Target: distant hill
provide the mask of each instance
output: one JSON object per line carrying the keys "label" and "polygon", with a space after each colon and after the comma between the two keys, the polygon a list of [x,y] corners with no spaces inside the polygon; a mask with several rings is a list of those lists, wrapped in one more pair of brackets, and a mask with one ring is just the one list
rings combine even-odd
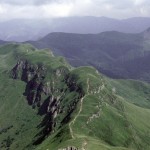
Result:
{"label": "distant hill", "polygon": [[67,58],[67,59],[72,65],[77,66],[87,65],[91,65],[97,68],[101,72],[111,77],[116,78],[127,78],[144,80],[150,82],[150,43],[150,29],[143,31],[145,32],[130,34],[132,33],[123,33],[115,31],[105,32],[98,34],[83,34],[61,33],[52,33],[37,41],[30,41],[33,45],[39,48],[51,48],[56,55],[62,55]]}
{"label": "distant hill", "polygon": [[6,44],[9,43],[9,42],[1,40],[0,41],[0,45]]}
{"label": "distant hill", "polygon": [[106,31],[117,31],[127,33],[137,33],[141,32],[149,27],[150,27],[150,18],[146,18],[140,17],[125,19],[121,20],[104,17],[69,17],[67,18],[58,18],[50,19],[36,20],[20,19],[12,20],[4,22],[0,22],[0,39],[10,41],[17,41],[36,40],[41,38],[49,33],[56,32],[77,33],[86,34],[90,33],[94,34],[99,33]]}

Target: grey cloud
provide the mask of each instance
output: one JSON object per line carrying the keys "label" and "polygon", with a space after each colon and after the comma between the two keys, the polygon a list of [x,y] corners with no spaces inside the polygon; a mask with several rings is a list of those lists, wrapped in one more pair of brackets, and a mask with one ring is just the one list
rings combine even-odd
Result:
{"label": "grey cloud", "polygon": [[[40,5],[48,3],[51,3],[55,1],[56,0],[27,0],[29,1],[23,0],[1,0],[0,3],[1,4],[17,5]],[[57,0],[56,1],[57,3]]]}
{"label": "grey cloud", "polygon": [[62,4],[60,3],[73,2],[76,0],[28,0],[30,1],[22,0],[0,0],[0,4],[4,4],[15,5],[41,5],[55,3]]}
{"label": "grey cloud", "polygon": [[127,18],[137,16],[143,16],[150,17],[150,0],[31,0],[27,1],[23,0],[0,0],[0,18],[3,19],[8,18],[6,19],[19,18],[26,18],[31,17],[29,18],[50,17],[55,17],[80,16],[104,16],[116,18]]}

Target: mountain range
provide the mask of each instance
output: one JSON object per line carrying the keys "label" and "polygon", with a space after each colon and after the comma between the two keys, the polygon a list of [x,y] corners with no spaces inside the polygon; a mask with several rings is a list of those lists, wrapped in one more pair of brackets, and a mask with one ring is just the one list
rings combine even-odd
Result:
{"label": "mountain range", "polygon": [[97,34],[84,34],[62,33],[51,33],[39,40],[35,41],[27,41],[32,44],[38,48],[51,48],[55,55],[61,55],[65,57],[73,66],[82,66],[91,65],[95,67],[102,73],[110,77],[115,78],[119,78],[138,79],[150,82],[150,67],[149,63],[150,57],[150,28],[142,32],[138,33],[123,33],[116,31],[110,31],[104,32]]}
{"label": "mountain range", "polygon": [[5,41],[18,41],[20,42],[30,40],[36,40],[41,38],[49,33],[56,32],[77,33],[82,34],[86,34],[90,33],[94,34],[103,32],[108,31],[115,31],[127,33],[138,33],[143,31],[150,27],[150,18],[138,17],[126,19],[122,19],[122,20],[104,17],[90,17],[86,16],[88,17],[72,17],[62,18],[44,19],[40,20],[24,19],[18,19],[1,22],[0,23],[0,39],[4,40]]}
{"label": "mountain range", "polygon": [[150,62],[150,18],[144,18],[140,17],[120,20],[103,17],[71,17],[69,18],[61,18],[37,20],[27,20],[21,19],[4,22],[0,22],[0,91],[0,150],[150,150]]}

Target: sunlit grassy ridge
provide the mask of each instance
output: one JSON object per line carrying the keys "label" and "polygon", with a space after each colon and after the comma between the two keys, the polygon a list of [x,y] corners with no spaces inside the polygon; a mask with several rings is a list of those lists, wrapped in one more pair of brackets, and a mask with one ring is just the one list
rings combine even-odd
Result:
{"label": "sunlit grassy ridge", "polygon": [[[150,85],[142,82],[126,80],[112,80],[105,77],[92,67],[85,67],[73,68],[61,57],[54,57],[52,53],[48,50],[40,51],[30,45],[26,44],[21,45],[15,44],[8,44],[10,45],[1,46],[0,49],[0,106],[0,149],[5,150],[7,149],[14,150],[32,149],[41,150],[47,149],[52,150],[56,150],[70,146],[74,146],[80,149],[93,150],[150,150],[150,105],[149,101]],[[53,79],[58,79],[54,87],[61,88],[67,88],[64,82],[57,83],[62,80],[53,75],[53,72],[62,67],[68,70],[68,76],[80,87],[82,87],[83,96],[79,101],[76,108],[71,115],[69,121],[59,128],[53,133],[46,137],[44,141],[39,145],[33,146],[33,142],[41,129],[36,127],[42,122],[44,116],[37,115],[38,111],[37,109],[33,109],[28,104],[27,100],[23,94],[25,90],[25,83],[19,79],[15,80],[11,78],[10,73],[11,69],[15,66],[18,60],[27,60],[33,65],[37,65],[41,64],[47,68],[47,75],[45,80],[49,81]],[[62,101],[64,107],[69,105],[74,100],[77,95],[74,91],[66,91],[67,94]],[[57,120],[62,119],[61,117],[68,112],[64,112],[62,115],[58,116]]]}

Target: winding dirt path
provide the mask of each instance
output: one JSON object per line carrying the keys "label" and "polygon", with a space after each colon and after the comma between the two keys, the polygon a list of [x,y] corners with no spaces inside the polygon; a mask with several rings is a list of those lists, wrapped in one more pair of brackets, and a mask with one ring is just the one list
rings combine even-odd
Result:
{"label": "winding dirt path", "polygon": [[89,82],[89,78],[87,78],[87,95],[89,95],[89,86],[90,88]]}
{"label": "winding dirt path", "polygon": [[86,96],[82,97],[80,103],[81,103],[79,112],[78,113],[75,117],[69,124],[69,125],[71,136],[74,140],[75,139],[73,131],[71,126],[73,125],[80,114],[82,110],[83,102],[83,100],[85,97]]}
{"label": "winding dirt path", "polygon": [[88,144],[86,140],[85,140],[82,145],[82,146],[81,150],[86,150],[87,144]]}
{"label": "winding dirt path", "polygon": [[[80,108],[78,113],[75,117],[69,124],[70,133],[73,140],[74,139],[75,139],[74,133],[72,127],[72,126],[75,122],[78,117],[82,111],[83,105],[83,101],[86,96],[89,95],[89,86],[90,88],[89,83],[89,78],[87,78],[87,94],[83,96],[85,97],[82,97],[80,101],[81,105],[80,103]],[[87,143],[85,140],[82,147],[82,150],[85,150],[85,148],[87,144]]]}

